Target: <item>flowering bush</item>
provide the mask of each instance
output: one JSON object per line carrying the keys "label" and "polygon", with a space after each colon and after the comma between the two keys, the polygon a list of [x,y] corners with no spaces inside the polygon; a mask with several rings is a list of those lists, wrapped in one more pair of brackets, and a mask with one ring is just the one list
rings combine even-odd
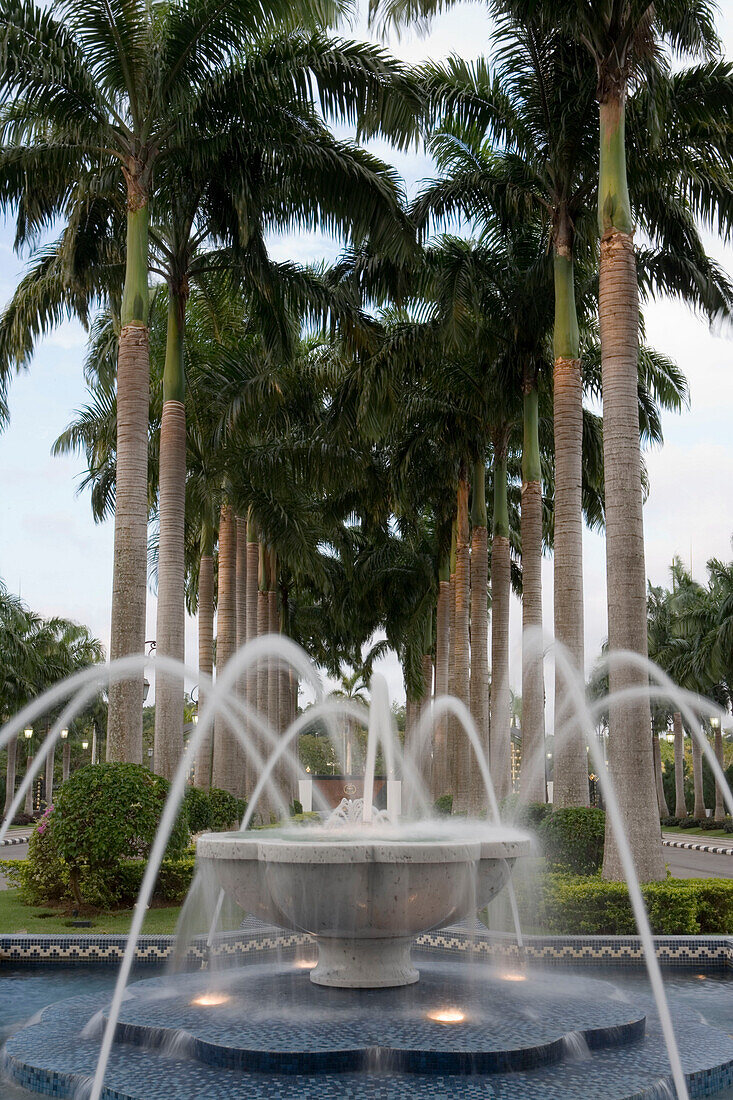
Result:
{"label": "flowering bush", "polygon": [[69,868],[58,851],[53,834],[52,825],[54,807],[49,805],[29,840],[28,857],[24,860],[7,861],[3,869],[10,884],[19,888],[21,898],[27,905],[44,905],[62,900],[69,895],[70,887]]}

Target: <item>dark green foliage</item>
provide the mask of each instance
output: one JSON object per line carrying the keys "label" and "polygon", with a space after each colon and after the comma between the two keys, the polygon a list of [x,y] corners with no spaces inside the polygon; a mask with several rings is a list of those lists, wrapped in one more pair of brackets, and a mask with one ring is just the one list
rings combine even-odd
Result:
{"label": "dark green foliage", "polygon": [[[51,825],[59,852],[72,869],[82,865],[109,866],[124,858],[146,858],[153,843],[169,789],[168,781],[138,764],[106,763],[82,767],[62,786],[57,795]],[[182,854],[188,845],[189,832],[185,809],[182,809],[172,831],[166,854],[169,858]]]}
{"label": "dark green foliage", "polygon": [[210,828],[215,831],[220,831],[232,829],[238,829],[246,811],[247,805],[245,800],[237,798],[225,790],[212,788],[209,793],[209,799],[211,810],[211,819]]}
{"label": "dark green foliage", "polygon": [[682,820],[678,818],[673,816],[661,818],[661,824],[662,828],[666,828],[675,827],[679,825]]}
{"label": "dark green foliage", "polygon": [[538,831],[545,819],[552,814],[552,806],[543,802],[523,804],[515,794],[505,800],[501,808],[502,819],[524,828],[534,831]]}
{"label": "dark green foliage", "polygon": [[[606,882],[599,877],[546,874],[539,881],[539,891],[517,892],[523,926],[541,932],[566,935],[635,935],[637,931],[626,883]],[[733,930],[733,881],[721,879],[711,880],[671,879],[664,882],[643,884],[642,892],[653,932],[659,935],[731,934]]]}
{"label": "dark green foliage", "polygon": [[452,794],[446,794],[441,796],[435,801],[434,810],[437,814],[441,815],[450,816],[452,812],[453,798]]}
{"label": "dark green foliage", "polygon": [[212,829],[212,811],[211,800],[208,792],[196,787],[187,787],[184,803],[187,811],[189,828],[192,834],[197,834]]}
{"label": "dark green foliage", "polygon": [[[165,859],[161,864],[153,894],[153,900],[160,903],[173,904],[181,904],[189,891],[193,877],[195,864],[195,857],[193,853],[188,853],[178,859]],[[118,875],[119,888],[118,897],[118,904],[132,907],[137,899],[146,867],[146,863],[139,861],[128,861],[120,864]]]}
{"label": "dark green foliage", "polygon": [[557,810],[544,818],[537,831],[550,869],[581,875],[591,875],[600,870],[603,861],[605,826],[605,812],[596,808],[568,807]]}
{"label": "dark green foliage", "polygon": [[679,828],[685,830],[700,830],[702,826],[702,820],[690,817],[689,817],[679,821]]}
{"label": "dark green foliage", "polygon": [[[71,894],[77,903],[98,907],[109,907],[119,902],[118,874],[122,860],[147,860],[157,831],[169,789],[168,782],[140,765],[112,763],[87,766],[78,770],[59,790],[49,828],[59,856],[68,869]],[[166,858],[179,858],[186,850],[189,834],[185,805],[175,823],[166,852]]]}

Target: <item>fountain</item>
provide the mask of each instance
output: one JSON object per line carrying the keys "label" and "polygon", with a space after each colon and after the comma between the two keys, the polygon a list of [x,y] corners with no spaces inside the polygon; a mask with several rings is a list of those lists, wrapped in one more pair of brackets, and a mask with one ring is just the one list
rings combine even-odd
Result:
{"label": "fountain", "polygon": [[418,935],[464,920],[489,903],[508,880],[515,859],[530,850],[530,839],[516,830],[498,828],[482,822],[467,822],[461,826],[432,822],[430,830],[375,826],[368,831],[297,828],[269,831],[265,839],[239,833],[209,834],[198,839],[197,859],[212,866],[216,883],[248,912],[278,926],[312,935],[318,946],[318,964],[309,974],[315,984],[351,988],[377,988],[408,985],[420,977],[410,960],[411,943]]}
{"label": "fountain", "polygon": [[[420,1096],[538,1100],[602,1095],[609,1100],[658,1096],[709,1096],[733,1083],[733,1041],[696,1019],[669,1010],[644,908],[615,803],[592,730],[592,714],[568,668],[564,670],[577,713],[585,723],[594,769],[601,777],[643,943],[652,992],[626,1000],[606,981],[528,967],[512,889],[512,872],[530,852],[531,836],[501,822],[481,741],[467,711],[456,700],[440,699],[422,717],[411,751],[403,753],[392,728],[385,683],[376,677],[372,684],[363,801],[344,803],[330,814],[322,800],[309,820],[256,830],[250,826],[263,796],[282,809],[288,804],[273,777],[301,778],[293,748],[301,731],[320,721],[337,745],[336,720],[365,721],[364,711],[347,701],[325,701],[305,655],[284,638],[262,638],[244,647],[214,684],[204,684],[207,702],[173,782],[140,892],[114,995],[93,993],[50,1006],[7,1042],[4,1069],[13,1081],[43,1093],[83,1100],[180,1100],[199,1095],[230,1100],[312,1097],[316,1100],[406,1100]],[[176,956],[183,966],[163,977],[128,983],[142,923],[191,765],[218,712],[225,717],[250,755],[259,778],[239,832],[204,834],[197,841],[197,873],[181,922]],[[423,781],[421,747],[448,713],[470,740],[485,785],[487,818],[434,817]],[[281,736],[239,698],[235,689],[255,662],[275,659],[287,663],[314,685],[317,703]],[[40,770],[62,727],[107,676],[140,671],[139,658],[126,658],[111,668],[82,673],[18,715],[0,734],[0,744],[49,705],[65,704],[33,766]],[[514,916],[514,933],[497,935],[475,918],[504,889]],[[373,807],[375,766],[380,744],[386,764],[387,811]],[[249,914],[243,928],[225,933],[219,926],[226,896]],[[157,673],[193,674],[157,657]],[[701,702],[682,692],[680,707],[692,713]]]}

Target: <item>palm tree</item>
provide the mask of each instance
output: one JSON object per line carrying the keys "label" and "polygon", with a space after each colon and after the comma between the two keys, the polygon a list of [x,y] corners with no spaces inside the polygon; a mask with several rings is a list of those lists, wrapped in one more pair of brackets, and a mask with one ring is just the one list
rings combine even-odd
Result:
{"label": "palm tree", "polygon": [[[91,635],[87,628],[62,618],[43,619],[31,611],[0,582],[0,696],[4,702],[0,719],[4,721],[33,698],[55,683],[92,664],[103,660],[102,644]],[[6,796],[4,814],[8,814],[15,792],[17,749],[17,738],[13,738],[7,749]],[[50,802],[53,785],[53,752],[49,756],[46,771],[46,801]],[[47,715],[44,720],[50,725],[53,715]]]}
{"label": "palm tree", "polygon": [[[184,7],[151,8],[134,0],[113,0],[100,11],[56,3],[50,10],[13,0],[6,0],[0,12],[2,87],[14,108],[5,116],[2,195],[6,204],[21,200],[17,237],[27,240],[59,216],[88,217],[97,192],[107,196],[115,178],[125,186],[126,243],[117,380],[117,474],[111,658],[142,651],[144,638],[147,519],[148,299],[148,244],[154,175],[176,160],[200,166],[211,163],[211,146],[226,129],[222,119],[239,119],[237,93],[255,94],[254,79],[243,79],[238,58],[250,42],[268,40],[274,32],[315,28],[341,16],[339,3],[286,3],[275,0],[265,6],[198,0]],[[329,79],[333,53],[324,60],[322,105],[345,109],[369,131],[380,127],[387,66],[373,49],[365,66],[348,57],[346,88],[339,72],[334,86]],[[108,752],[110,759],[142,759],[142,675],[111,686]],[[257,74],[263,93],[283,57],[295,53],[317,55],[323,42],[302,35],[294,44],[276,45]],[[395,98],[390,98],[389,124],[404,134],[414,128],[414,99],[402,113]],[[27,178],[37,181],[43,173],[44,189],[26,195]],[[295,81],[300,92],[309,83],[301,67]]]}
{"label": "palm tree", "polygon": [[[630,649],[645,658],[647,650],[646,589],[638,412],[636,396],[639,322],[638,283],[633,239],[634,225],[627,182],[625,120],[626,91],[634,68],[649,80],[658,64],[655,40],[666,38],[678,52],[708,54],[718,48],[711,6],[703,0],[692,6],[672,0],[644,8],[616,0],[600,7],[569,1],[562,5],[570,24],[588,49],[597,66],[600,136],[598,212],[600,239],[599,311],[603,369],[604,450],[609,651]],[[648,699],[642,695],[636,700],[613,706],[610,713],[609,759],[636,868],[642,882],[665,877],[661,846],[648,841],[655,831],[654,769],[649,736],[650,716]],[[615,663],[610,668],[610,692],[645,683],[639,671]],[[604,852],[604,877],[614,879],[623,877],[618,850],[609,831]]]}

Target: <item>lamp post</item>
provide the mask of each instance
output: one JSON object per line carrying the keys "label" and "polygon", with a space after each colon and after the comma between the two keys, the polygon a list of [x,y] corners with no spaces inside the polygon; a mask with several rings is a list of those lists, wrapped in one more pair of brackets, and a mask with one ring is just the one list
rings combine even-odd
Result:
{"label": "lamp post", "polygon": [[[32,751],[32,740],[34,731],[32,727],[27,727],[24,731],[24,737],[27,743],[27,751],[26,774],[30,773],[32,766],[34,757]],[[33,785],[31,782],[26,793],[24,807],[24,813],[30,817],[33,812]]]}
{"label": "lamp post", "polygon": [[63,741],[62,764],[62,783],[68,780],[70,772],[70,764],[71,746],[68,739],[69,733],[68,727],[60,730],[60,737]]}
{"label": "lamp post", "polygon": [[[722,771],[724,770],[723,747],[723,739],[720,719],[716,716],[711,717],[711,725],[714,736],[714,743],[715,755]],[[723,824],[726,814],[726,810],[725,803],[721,786],[716,779],[715,786],[715,799],[714,820]]]}
{"label": "lamp post", "polygon": [[[46,807],[52,805],[54,784],[55,754],[55,743],[46,756],[45,769],[45,803]],[[49,734],[48,728],[46,731],[46,738]]]}

